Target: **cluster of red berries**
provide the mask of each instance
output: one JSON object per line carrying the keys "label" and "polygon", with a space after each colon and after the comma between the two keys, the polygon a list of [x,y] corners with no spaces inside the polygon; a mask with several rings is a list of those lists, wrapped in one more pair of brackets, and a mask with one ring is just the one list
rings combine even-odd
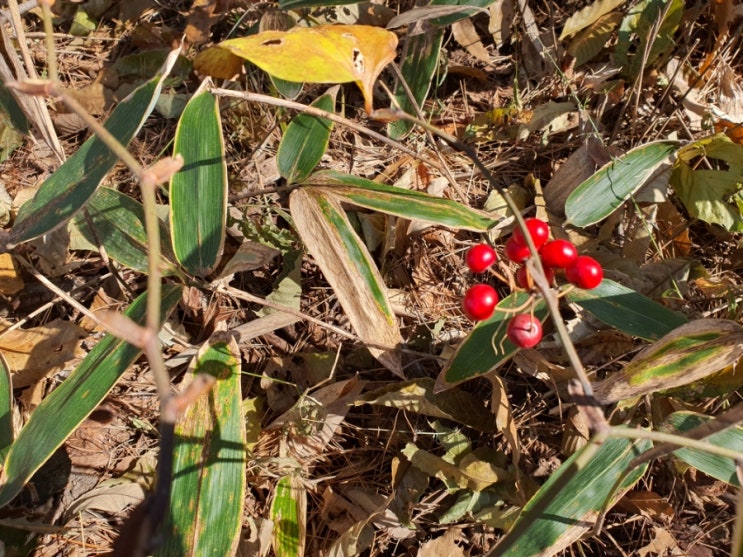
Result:
{"label": "cluster of red berries", "polygon": [[[559,239],[549,240],[549,227],[545,222],[537,218],[527,218],[525,224],[534,246],[539,253],[545,276],[550,284],[554,282],[555,270],[564,270],[565,276],[570,283],[582,289],[592,289],[599,285],[604,277],[601,265],[594,259],[588,256],[579,256],[576,246],[570,241]],[[463,311],[473,321],[485,320],[491,317],[499,300],[497,292],[489,285],[480,283],[468,288],[463,300]],[[518,314],[508,321],[507,336],[519,348],[530,348],[539,343],[542,337],[541,321],[531,314]],[[531,290],[532,280],[524,263],[531,255],[526,239],[520,229],[516,229],[505,245],[505,255],[510,261],[521,264],[516,274],[516,283],[522,288]],[[473,273],[482,273],[491,267],[497,259],[496,251],[488,244],[476,244],[466,253],[466,265]]]}

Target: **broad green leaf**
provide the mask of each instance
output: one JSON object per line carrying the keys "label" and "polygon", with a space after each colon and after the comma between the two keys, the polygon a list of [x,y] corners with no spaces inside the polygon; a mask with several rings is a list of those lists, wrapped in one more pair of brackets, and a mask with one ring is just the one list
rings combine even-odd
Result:
{"label": "broad green leaf", "polygon": [[[535,555],[546,557],[554,555],[591,530],[594,522],[608,500],[611,506],[642,477],[648,465],[638,467],[625,478],[616,493],[612,493],[617,480],[627,469],[631,461],[651,447],[651,442],[643,440],[635,441],[623,438],[610,438],[597,448],[591,444],[586,445],[573,455],[554,473],[525,506],[515,525],[488,555],[502,557],[527,557]],[[585,454],[596,451],[582,466],[575,463],[585,459]]]}
{"label": "broad green leaf", "polygon": [[306,543],[306,515],[307,499],[306,490],[299,478],[293,475],[281,477],[275,488],[274,497],[271,507],[271,519],[273,523],[272,544],[277,557],[303,557]]}
{"label": "broad green leaf", "polygon": [[[712,454],[708,452],[689,448],[681,448],[673,452],[675,456],[695,468],[712,477],[740,488],[740,485],[736,470],[736,463],[731,459]],[[682,434],[698,426],[714,421],[713,417],[687,411],[680,411],[672,414],[665,420],[664,427],[674,433]],[[710,444],[738,451],[743,455],[743,426],[734,426],[704,438]]]}
{"label": "broad green leaf", "polygon": [[[30,240],[47,233],[71,219],[89,199],[105,176],[119,160],[99,138],[93,137],[87,141],[41,185],[35,196],[21,207],[9,237],[9,246]],[[172,51],[159,75],[145,83],[117,105],[104,126],[125,147],[137,133],[152,110],[159,95],[163,81],[175,62],[181,49]]]}
{"label": "broad green leaf", "polygon": [[327,195],[331,195],[351,204],[408,219],[423,221],[452,228],[484,232],[497,223],[499,219],[484,212],[478,211],[451,200],[436,197],[423,193],[385,185],[361,178],[332,171],[321,171],[310,176],[306,183],[323,187],[319,189]]}
{"label": "broad green leaf", "polygon": [[568,223],[582,228],[601,221],[615,211],[637,191],[673,154],[677,149],[679,144],[673,141],[658,141],[635,148],[616,160],[612,161],[603,167],[571,193],[566,202],[565,211]]}
{"label": "broad green leaf", "polygon": [[684,324],[688,320],[681,314],[673,311],[645,296],[631,289],[605,278],[599,286],[591,290],[573,289],[567,294],[567,298],[581,307],[603,322],[627,334],[648,340],[655,340]]}
{"label": "broad green leaf", "polygon": [[0,355],[0,461],[4,461],[6,454],[14,439],[14,435],[12,415],[13,395],[11,375],[10,370],[1,352]]}
{"label": "broad green leaf", "polygon": [[718,319],[700,319],[684,324],[643,350],[621,371],[613,374],[595,385],[595,395],[602,403],[606,404],[696,382],[720,371],[740,358],[740,347],[743,342],[743,328],[735,322]]}
{"label": "broad green leaf", "polygon": [[[427,29],[424,33],[408,34],[404,44],[403,56],[400,70],[418,106],[422,106],[430,90],[432,81],[438,67],[438,62],[443,40],[443,28]],[[388,135],[393,139],[402,139],[415,125],[405,120],[398,120],[388,124]],[[406,113],[415,114],[415,109],[409,97],[402,84],[398,83],[394,93],[396,104]]]}
{"label": "broad green leaf", "polygon": [[651,68],[657,59],[675,46],[674,35],[678,27],[684,12],[684,0],[642,0],[628,11],[619,29],[619,36],[615,51],[615,61],[623,70],[623,74],[634,80],[641,71]]}
{"label": "broad green leaf", "polygon": [[[694,142],[680,149],[670,182],[681,201],[691,216],[712,224],[718,224],[732,231],[743,231],[743,219],[740,212],[743,207],[743,199],[740,194],[740,190],[743,185],[743,146],[735,143],[723,133]],[[698,169],[698,159],[704,157],[725,165],[725,170]]]}
{"label": "broad green leaf", "polygon": [[[144,210],[141,204],[125,194],[109,188],[102,187],[97,189],[83,210],[76,215],[73,222],[85,239],[94,246],[103,246],[108,257],[129,268],[143,273],[148,273],[148,241],[144,223]],[[161,225],[162,255],[160,269],[164,276],[176,273],[177,268],[167,240],[168,236],[167,229]]]}
{"label": "broad green leaf", "polygon": [[236,341],[229,334],[218,332],[202,346],[190,366],[188,382],[198,374],[207,374],[216,377],[214,386],[189,406],[176,426],[171,503],[163,532],[164,540],[154,555],[160,557],[171,556],[186,557],[206,555],[234,555],[239,541],[245,492],[246,432],[242,404],[240,354]]}
{"label": "broad green leaf", "polygon": [[[289,124],[280,143],[277,155],[277,163],[280,174],[291,184],[304,181],[314,169],[326,152],[333,123],[329,120],[306,114],[299,114]],[[333,112],[335,101],[335,94],[325,94],[313,102],[311,106],[329,112]]]}
{"label": "broad green leaf", "polygon": [[[529,294],[522,292],[516,292],[500,301],[493,316],[489,319],[479,322],[459,347],[451,360],[440,374],[434,391],[440,392],[461,382],[487,373],[510,358],[517,352],[518,348],[507,339],[506,332],[507,324],[514,313],[506,311],[523,306],[529,298]],[[549,313],[542,299],[535,303],[534,314],[543,322]]]}
{"label": "broad green leaf", "polygon": [[225,233],[227,194],[227,172],[224,152],[225,148],[217,98],[205,89],[210,83],[206,80],[185,108],[175,133],[174,152],[184,157],[184,167],[172,177],[170,187],[170,225],[173,250],[180,264],[190,273],[197,276],[206,276],[216,265],[222,250]]}
{"label": "broad green leaf", "polygon": [[380,273],[363,243],[353,229],[340,203],[335,197],[327,195],[319,188],[305,187],[294,191],[290,198],[290,209],[297,231],[306,247],[312,255],[333,289],[353,328],[362,340],[369,343],[369,350],[378,360],[396,374],[402,375],[399,355],[393,349],[377,348],[378,345],[393,347],[402,343],[402,338]]}
{"label": "broad green leaf", "polygon": [[570,43],[567,48],[569,54],[575,58],[575,66],[578,67],[593,59],[597,55],[601,52],[622,18],[621,12],[610,12],[600,18],[586,29],[580,32]]}
{"label": "broad green leaf", "polygon": [[[10,91],[3,82],[0,82],[0,112],[4,113],[7,120],[8,125],[21,134],[26,135],[29,130],[29,122],[21,106]],[[8,152],[3,155],[7,156]]]}
{"label": "broad green leaf", "polygon": [[563,40],[568,37],[577,33],[580,31],[589,27],[627,0],[595,0],[594,2],[576,12],[567,19],[560,35],[559,40]]}
{"label": "broad green leaf", "polygon": [[[141,353],[139,349],[111,335],[106,335],[95,346],[72,373],[39,404],[17,436],[8,452],[0,478],[0,507],[5,506],[16,496],[32,476],[100,403],[124,373]],[[182,292],[180,286],[163,286],[161,305],[162,320],[181,299]],[[124,314],[138,324],[144,324],[146,310],[147,294],[143,293],[136,299]]]}

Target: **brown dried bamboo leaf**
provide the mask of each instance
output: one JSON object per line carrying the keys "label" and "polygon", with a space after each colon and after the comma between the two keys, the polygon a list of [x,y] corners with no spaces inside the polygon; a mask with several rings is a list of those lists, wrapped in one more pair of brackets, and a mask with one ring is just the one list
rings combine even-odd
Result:
{"label": "brown dried bamboo leaf", "polygon": [[332,287],[353,328],[362,341],[366,342],[372,355],[396,375],[403,377],[399,354],[392,348],[402,343],[402,338],[381,276],[365,246],[353,229],[338,199],[310,187],[304,187],[293,192],[290,198],[290,210],[301,239]]}

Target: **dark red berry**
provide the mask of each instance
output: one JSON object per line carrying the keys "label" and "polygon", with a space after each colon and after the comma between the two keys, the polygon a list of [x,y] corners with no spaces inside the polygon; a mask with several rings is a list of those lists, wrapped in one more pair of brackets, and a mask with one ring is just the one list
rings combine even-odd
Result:
{"label": "dark red berry", "polygon": [[[529,291],[533,286],[533,281],[530,281],[529,273],[525,265],[521,265],[517,271],[515,279],[518,286]],[[544,273],[548,283],[552,284],[554,280],[554,272],[552,268],[548,267],[544,267]]]}
{"label": "dark red berry", "polygon": [[465,314],[474,321],[479,321],[487,319],[491,317],[499,300],[497,292],[491,286],[484,284],[475,284],[467,290],[464,296],[462,306]]}
{"label": "dark red berry", "polygon": [[497,259],[496,251],[490,246],[486,244],[477,244],[468,250],[466,257],[466,265],[473,273],[481,273],[488,269]]}
{"label": "dark red berry", "polygon": [[556,268],[566,268],[572,264],[578,256],[578,251],[574,244],[567,240],[561,239],[558,239],[547,242],[542,248],[540,254],[544,266]]}
{"label": "dark red berry", "polygon": [[520,314],[513,317],[509,322],[507,328],[507,336],[509,340],[519,348],[530,348],[535,346],[542,340],[542,326],[540,321],[532,315],[528,314]]}
{"label": "dark red berry", "polygon": [[566,276],[569,282],[582,289],[592,289],[598,286],[601,282],[603,278],[603,271],[601,266],[594,258],[587,256],[578,256],[575,260],[566,270]]}
{"label": "dark red berry", "polygon": [[516,240],[515,236],[511,236],[505,245],[505,256],[511,261],[517,263],[521,263],[530,257],[530,251],[528,246]]}
{"label": "dark red berry", "polygon": [[[530,235],[536,249],[539,250],[547,241],[549,237],[549,226],[543,220],[536,218],[526,218],[525,223],[526,227]],[[512,237],[521,244],[526,245],[527,243],[521,228],[515,228],[513,231]]]}

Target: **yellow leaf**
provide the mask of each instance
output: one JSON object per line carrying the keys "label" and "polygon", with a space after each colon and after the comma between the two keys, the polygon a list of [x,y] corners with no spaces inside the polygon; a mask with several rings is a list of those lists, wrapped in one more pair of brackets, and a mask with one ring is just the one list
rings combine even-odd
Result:
{"label": "yellow leaf", "polygon": [[0,294],[11,296],[17,293],[25,287],[18,268],[10,253],[0,254]]}
{"label": "yellow leaf", "polygon": [[193,62],[194,70],[200,74],[209,76],[218,79],[231,79],[240,73],[243,63],[240,57],[236,56],[228,51],[218,47],[214,47],[201,51],[195,58]]}
{"label": "yellow leaf", "polygon": [[382,28],[360,25],[327,25],[309,28],[296,27],[288,31],[270,30],[246,37],[224,41],[219,47],[248,60],[273,76],[287,81],[319,83],[344,83],[353,81],[360,87],[365,99],[365,108],[368,114],[373,111],[372,100],[373,84],[384,67],[396,57],[397,36]]}

